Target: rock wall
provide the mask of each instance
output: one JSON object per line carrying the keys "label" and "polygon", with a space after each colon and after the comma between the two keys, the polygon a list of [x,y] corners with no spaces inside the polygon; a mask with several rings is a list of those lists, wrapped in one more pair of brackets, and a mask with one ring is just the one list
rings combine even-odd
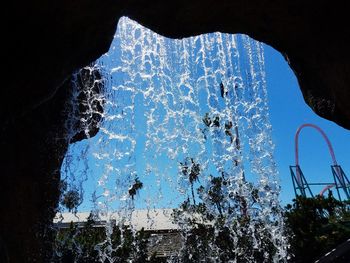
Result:
{"label": "rock wall", "polygon": [[[345,1],[259,0],[179,0],[175,1],[153,0],[73,0],[51,1],[35,0],[27,1],[12,1],[2,8],[1,22],[4,28],[2,38],[3,53],[2,58],[3,66],[0,114],[2,124],[0,128],[1,161],[0,206],[0,260],[7,262],[48,262],[51,235],[48,227],[54,214],[58,199],[59,170],[68,145],[65,127],[66,112],[65,107],[71,87],[66,82],[74,71],[90,63],[107,51],[113,37],[119,17],[125,15],[161,34],[169,37],[180,38],[208,32],[218,31],[232,33],[245,33],[272,46],[283,54],[296,74],[305,100],[316,113],[350,130],[350,87],[350,54],[347,50],[350,37],[348,9]],[[74,140],[83,139],[80,134]]]}

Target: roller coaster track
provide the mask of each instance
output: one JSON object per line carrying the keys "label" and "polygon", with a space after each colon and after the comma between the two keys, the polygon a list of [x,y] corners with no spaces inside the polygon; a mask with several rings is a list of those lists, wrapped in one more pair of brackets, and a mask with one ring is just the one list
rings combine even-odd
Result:
{"label": "roller coaster track", "polygon": [[[299,161],[299,139],[300,133],[304,128],[309,127],[314,129],[318,131],[326,142],[328,147],[329,152],[331,156],[333,165],[331,165],[334,178],[334,184],[329,184],[324,187],[319,194],[322,196],[326,191],[334,187],[341,188],[343,189],[348,199],[350,199],[350,192],[348,189],[349,185],[349,181],[346,176],[340,165],[338,165],[332,145],[328,137],[322,129],[314,124],[307,123],[300,126],[297,130],[295,136],[295,158],[296,178],[296,182],[300,190],[302,187],[304,192],[307,187],[311,194],[311,191],[301,171]],[[340,182],[338,187],[337,180]],[[306,184],[306,187],[303,186]],[[294,185],[294,180],[293,183]]]}

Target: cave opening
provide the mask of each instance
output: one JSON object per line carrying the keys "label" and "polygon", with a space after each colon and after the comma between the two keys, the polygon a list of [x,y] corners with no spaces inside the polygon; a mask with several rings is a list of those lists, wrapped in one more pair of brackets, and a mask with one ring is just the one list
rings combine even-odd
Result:
{"label": "cave opening", "polygon": [[[284,235],[284,229],[279,200],[280,186],[274,158],[268,107],[263,48],[262,44],[244,35],[214,33],[178,40],[167,39],[147,29],[127,18],[122,18],[109,51],[94,64],[78,72],[73,79],[72,114],[67,123],[71,141],[75,143],[77,134],[89,138],[70,146],[61,170],[62,180],[61,212],[56,215],[55,224],[64,228],[72,217],[68,212],[74,212],[77,221],[86,222],[91,216],[96,221],[105,223],[105,240],[96,246],[99,257],[120,260],[120,254],[114,252],[122,245],[113,243],[112,237],[116,224],[121,230],[127,224],[135,238],[141,229],[149,231],[174,231],[178,233],[177,245],[166,257],[176,259],[189,256],[204,260],[246,260],[261,259],[267,262],[287,259],[287,239]],[[213,239],[204,238],[202,250],[208,251],[202,255],[194,248],[188,249],[190,240],[199,223],[208,233],[214,231]],[[92,138],[90,129],[97,125],[99,132]],[[226,243],[220,244],[224,234],[228,235]],[[80,114],[77,127],[77,110]],[[128,257],[138,257],[137,252]],[[148,252],[148,260],[153,254]],[[54,254],[59,258],[60,251]]]}

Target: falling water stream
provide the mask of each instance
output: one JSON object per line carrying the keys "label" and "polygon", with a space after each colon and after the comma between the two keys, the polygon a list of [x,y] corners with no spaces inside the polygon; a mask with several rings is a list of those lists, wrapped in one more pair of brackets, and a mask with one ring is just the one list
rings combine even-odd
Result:
{"label": "falling water stream", "polygon": [[[103,77],[104,94],[85,96],[95,96],[90,100],[98,100],[105,105],[99,132],[95,137],[71,145],[62,169],[62,173],[70,188],[78,189],[84,198],[83,206],[85,210],[90,209],[98,217],[112,218],[112,214],[118,214],[119,224],[128,221],[135,210],[144,209],[150,212],[160,208],[176,209],[174,220],[182,233],[183,248],[177,253],[184,253],[193,223],[188,219],[198,214],[198,205],[205,207],[208,216],[201,220],[214,228],[213,236],[219,236],[222,229],[229,229],[230,247],[233,256],[223,260],[220,254],[220,247],[217,243],[209,244],[210,250],[200,262],[254,262],[254,251],[263,251],[264,262],[285,262],[287,257],[287,244],[279,204],[279,188],[278,176],[273,156],[274,147],[271,137],[264,66],[264,57],[262,44],[244,35],[214,33],[178,40],[168,39],[157,34],[127,18],[121,18],[110,50],[89,69],[98,69]],[[119,262],[111,255],[112,248],[107,245],[99,248],[101,257],[109,262]],[[250,235],[252,250],[242,249],[242,239]],[[135,192],[130,191],[136,182],[142,182],[142,188]],[[260,236],[263,232],[273,250],[266,249],[266,242]],[[154,219],[150,216],[147,223],[151,230]],[[94,112],[94,107],[87,107],[88,111]],[[111,227],[106,223],[107,234]],[[188,259],[192,257],[187,248]]]}

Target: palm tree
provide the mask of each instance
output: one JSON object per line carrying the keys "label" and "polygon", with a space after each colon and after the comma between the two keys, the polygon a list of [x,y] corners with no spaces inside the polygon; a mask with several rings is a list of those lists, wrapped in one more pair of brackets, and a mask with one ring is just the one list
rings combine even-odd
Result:
{"label": "palm tree", "polygon": [[191,162],[189,165],[187,159],[184,163],[180,162],[181,167],[181,171],[184,176],[188,177],[191,187],[191,192],[194,205],[196,205],[196,203],[194,191],[194,183],[199,180],[200,169],[200,165],[199,164],[195,162],[193,158],[190,158]]}
{"label": "palm tree", "polygon": [[132,200],[134,200],[134,196],[136,195],[139,190],[143,188],[143,183],[138,179],[140,178],[136,177],[134,183],[129,189],[128,191],[130,196],[131,196]]}

